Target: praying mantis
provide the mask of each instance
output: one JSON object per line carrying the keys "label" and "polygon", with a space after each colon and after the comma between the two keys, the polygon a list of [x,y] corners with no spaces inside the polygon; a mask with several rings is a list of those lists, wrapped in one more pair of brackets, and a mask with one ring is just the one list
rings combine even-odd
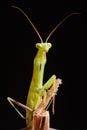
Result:
{"label": "praying mantis", "polygon": [[[24,105],[20,103],[9,97],[7,99],[10,103],[12,105],[22,118],[26,119],[26,123],[28,128],[32,128],[32,119],[33,111],[36,110],[41,103],[43,98],[46,103],[46,94],[48,89],[51,88],[51,87],[56,81],[57,80],[56,75],[52,75],[49,79],[45,84],[43,84],[43,80],[45,65],[47,61],[46,56],[47,52],[49,51],[52,46],[52,44],[48,42],[48,41],[51,36],[56,30],[66,19],[75,14],[80,14],[78,13],[72,13],[64,18],[61,22],[56,25],[55,27],[50,33],[47,37],[45,42],[43,42],[43,40],[40,34],[29,17],[28,17],[22,9],[16,6],[11,6],[14,8],[18,9],[27,19],[35,31],[39,38],[41,42],[40,43],[36,43],[36,45],[35,45],[38,50],[36,55],[34,59],[33,67],[33,71],[32,78],[29,89],[26,102],[26,105]],[[20,106],[26,110],[26,117],[23,116],[16,108],[13,103],[15,103]]]}

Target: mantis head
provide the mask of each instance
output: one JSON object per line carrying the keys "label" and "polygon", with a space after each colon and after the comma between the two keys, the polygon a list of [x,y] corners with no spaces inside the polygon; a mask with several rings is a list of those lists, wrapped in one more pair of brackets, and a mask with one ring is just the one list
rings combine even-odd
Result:
{"label": "mantis head", "polygon": [[48,52],[52,45],[50,44],[52,43],[37,43],[36,45],[36,49],[37,47],[38,49],[43,51]]}

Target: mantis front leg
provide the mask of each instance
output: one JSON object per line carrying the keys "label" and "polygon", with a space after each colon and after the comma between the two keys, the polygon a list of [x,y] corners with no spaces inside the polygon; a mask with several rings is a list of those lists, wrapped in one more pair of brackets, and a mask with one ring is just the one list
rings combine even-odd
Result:
{"label": "mantis front leg", "polygon": [[50,88],[54,83],[56,79],[56,76],[54,75],[52,75],[47,82],[43,85],[43,89],[46,90]]}
{"label": "mantis front leg", "polygon": [[[43,88],[46,90],[50,88],[55,82],[56,80],[56,76],[54,75],[52,75],[48,81],[44,84]],[[50,101],[46,109],[48,109],[49,105],[50,107],[51,102],[52,101]],[[52,111],[54,115],[54,101],[53,103],[53,108]],[[44,100],[45,102],[46,97],[46,93],[45,92]]]}
{"label": "mantis front leg", "polygon": [[46,90],[47,90],[54,84],[56,80],[56,76],[54,75],[52,75],[49,79],[42,87],[43,88],[37,89],[37,93],[41,96],[45,96],[46,92]]}
{"label": "mantis front leg", "polygon": [[43,86],[42,88],[37,90],[37,91],[39,94],[39,95],[44,97],[44,101],[46,101],[46,90],[47,90],[54,84],[56,80],[56,76],[54,75],[52,75],[49,79]]}

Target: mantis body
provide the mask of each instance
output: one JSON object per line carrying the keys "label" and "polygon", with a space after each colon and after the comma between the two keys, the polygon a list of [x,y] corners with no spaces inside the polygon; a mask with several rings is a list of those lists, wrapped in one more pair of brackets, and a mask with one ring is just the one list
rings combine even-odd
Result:
{"label": "mantis body", "polygon": [[[37,43],[36,46],[36,47],[38,50],[36,55],[34,59],[33,70],[32,80],[31,81],[28,94],[26,104],[27,108],[28,107],[32,109],[29,111],[29,110],[25,108],[23,109],[26,109],[26,121],[27,127],[32,127],[32,113],[31,111],[33,111],[37,109],[40,104],[43,98],[45,100],[46,95],[46,91],[54,84],[56,80],[56,76],[54,75],[52,75],[50,79],[44,84],[43,83],[44,70],[47,59],[46,61],[46,54],[52,46],[52,44],[47,42],[49,41],[48,40],[55,30],[69,17],[74,14],[79,14],[77,13],[73,13],[64,18],[51,32],[46,39],[46,42],[43,42],[42,38],[39,33],[38,31],[30,19],[24,12],[24,11],[19,8],[20,7],[13,6],[13,7],[18,9],[18,10],[22,12],[22,13],[28,20],[36,32],[38,36],[40,39],[41,43]],[[10,98],[8,97],[9,102],[13,105],[12,102],[15,102]],[[22,117],[23,117],[18,110],[16,110],[21,116]]]}
{"label": "mantis body", "polygon": [[[46,90],[52,86],[55,81],[56,77],[54,74],[43,86],[43,81],[44,69],[46,62],[46,51],[47,53],[50,48],[51,48],[51,44],[49,43],[44,43],[40,44],[42,43],[37,43],[36,46],[38,49],[38,51],[35,57],[34,61],[34,65],[33,74],[31,82],[29,91],[27,99],[27,101],[26,105],[33,109],[34,110],[38,109],[37,108],[40,104],[42,100],[43,95],[45,98],[46,92]],[[27,111],[26,114],[26,119],[27,125],[30,124],[28,125],[32,124],[32,114]]]}

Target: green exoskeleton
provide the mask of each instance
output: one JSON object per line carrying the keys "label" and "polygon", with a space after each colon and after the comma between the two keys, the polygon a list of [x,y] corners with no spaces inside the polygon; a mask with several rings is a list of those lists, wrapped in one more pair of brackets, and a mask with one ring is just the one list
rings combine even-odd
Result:
{"label": "green exoskeleton", "polygon": [[33,68],[33,72],[32,79],[30,84],[29,91],[27,96],[26,107],[17,102],[15,102],[12,98],[8,97],[8,99],[9,101],[16,110],[20,115],[20,116],[24,118],[22,114],[16,109],[12,102],[13,102],[19,105],[20,106],[22,106],[22,108],[26,109],[26,121],[27,127],[32,127],[32,112],[37,109],[40,104],[43,98],[45,101],[46,91],[47,90],[55,83],[56,79],[56,75],[52,75],[50,79],[44,84],[43,83],[44,70],[47,59],[46,61],[46,54],[52,46],[52,44],[48,42],[48,41],[50,37],[59,26],[68,18],[72,15],[77,14],[79,13],[73,13],[64,18],[51,32],[46,39],[46,40],[44,43],[42,38],[41,36],[36,28],[30,19],[24,12],[24,11],[19,8],[20,7],[13,6],[13,7],[18,9],[18,10],[22,12],[22,13],[27,19],[32,26],[35,31],[37,34],[41,42],[36,44],[37,45],[35,45],[38,50],[36,55],[34,59]]}

